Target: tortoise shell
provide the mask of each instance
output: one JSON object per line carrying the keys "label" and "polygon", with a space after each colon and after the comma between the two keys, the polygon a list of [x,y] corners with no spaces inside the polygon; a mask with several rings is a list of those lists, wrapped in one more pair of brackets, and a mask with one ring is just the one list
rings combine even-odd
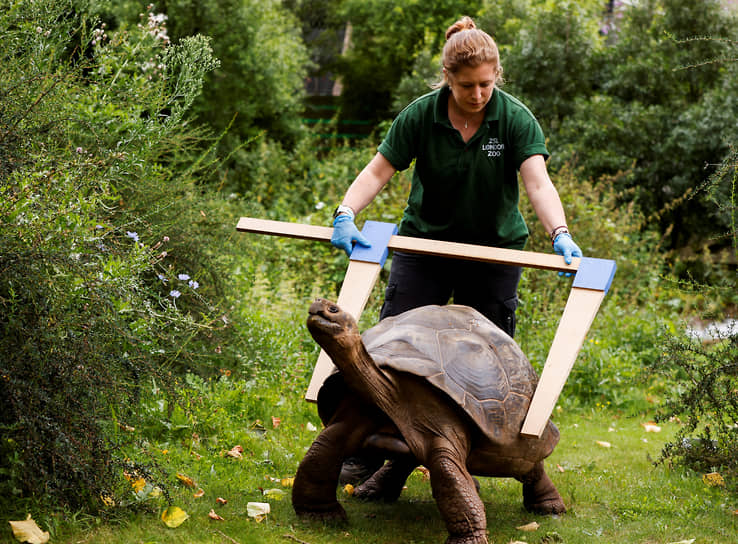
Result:
{"label": "tortoise shell", "polygon": [[[362,339],[367,350],[379,367],[408,373],[424,378],[462,408],[491,441],[498,444],[517,439],[538,381],[538,376],[523,352],[512,338],[479,312],[470,307],[458,305],[431,306],[417,308],[383,320],[362,334]],[[334,402],[327,397],[335,397],[344,386],[329,379],[318,399],[320,416],[325,422],[334,408]],[[544,438],[557,439],[558,433],[551,422]]]}

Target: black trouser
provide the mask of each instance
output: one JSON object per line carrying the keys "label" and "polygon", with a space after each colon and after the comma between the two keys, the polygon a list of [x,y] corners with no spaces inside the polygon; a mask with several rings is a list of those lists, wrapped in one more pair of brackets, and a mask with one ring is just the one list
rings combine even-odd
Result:
{"label": "black trouser", "polygon": [[413,308],[429,304],[446,305],[453,297],[453,303],[471,306],[487,317],[513,338],[516,324],[515,313],[518,303],[517,288],[521,276],[522,268],[515,266],[471,261],[432,256],[395,252],[392,259],[391,269],[380,319],[398,314]]}

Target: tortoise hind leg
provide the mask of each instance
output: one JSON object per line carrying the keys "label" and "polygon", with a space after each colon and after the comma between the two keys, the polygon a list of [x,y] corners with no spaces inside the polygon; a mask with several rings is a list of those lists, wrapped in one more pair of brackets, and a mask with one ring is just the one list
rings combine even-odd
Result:
{"label": "tortoise hind leg", "polygon": [[523,477],[517,479],[523,483],[523,490],[524,506],[528,511],[541,514],[558,514],[566,512],[566,508],[562,498],[548,475],[546,474],[543,461],[539,461],[533,469]]}

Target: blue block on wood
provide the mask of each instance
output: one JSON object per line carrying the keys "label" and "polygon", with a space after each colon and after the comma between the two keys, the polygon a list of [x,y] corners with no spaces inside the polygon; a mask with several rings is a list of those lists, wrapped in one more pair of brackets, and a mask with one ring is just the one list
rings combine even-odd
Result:
{"label": "blue block on wood", "polygon": [[575,287],[604,291],[606,293],[609,289],[616,270],[616,262],[612,260],[582,257],[572,286]]}
{"label": "blue block on wood", "polygon": [[397,225],[390,223],[371,221],[366,221],[362,229],[362,234],[369,239],[372,247],[365,247],[355,244],[352,251],[350,259],[365,262],[374,262],[383,265],[388,255],[388,245],[390,238],[398,232]]}

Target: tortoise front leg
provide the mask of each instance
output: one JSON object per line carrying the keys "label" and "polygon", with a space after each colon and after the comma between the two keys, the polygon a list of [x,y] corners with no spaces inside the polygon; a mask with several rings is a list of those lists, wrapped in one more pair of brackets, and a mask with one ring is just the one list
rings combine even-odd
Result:
{"label": "tortoise front leg", "polygon": [[473,480],[466,467],[465,456],[449,442],[439,439],[430,451],[430,458],[426,465],[430,473],[432,492],[449,534],[445,544],[487,544],[486,525],[486,515],[483,503],[478,494]]}
{"label": "tortoise front leg", "polygon": [[545,471],[543,461],[539,461],[531,471],[522,478],[518,478],[523,484],[523,490],[524,506],[528,511],[540,514],[557,514],[564,513],[566,510],[563,500],[552,481]]}
{"label": "tortoise front leg", "polygon": [[292,491],[292,505],[297,515],[301,517],[308,517],[324,520],[346,520],[346,512],[336,499],[336,489],[343,459],[341,444],[345,432],[342,425],[332,425],[322,431],[310,447],[299,466],[295,478]]}
{"label": "tortoise front leg", "polygon": [[417,460],[413,456],[409,455],[391,459],[372,476],[365,482],[355,488],[353,496],[362,500],[367,500],[393,502],[398,499],[405,483],[408,477],[418,464]]}

